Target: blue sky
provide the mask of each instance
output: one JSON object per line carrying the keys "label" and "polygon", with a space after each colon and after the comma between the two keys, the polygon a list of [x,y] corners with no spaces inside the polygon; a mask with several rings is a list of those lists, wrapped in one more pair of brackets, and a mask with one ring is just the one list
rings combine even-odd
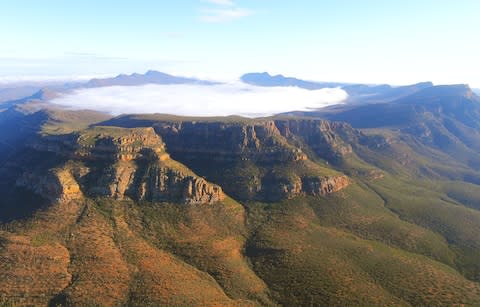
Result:
{"label": "blue sky", "polygon": [[480,31],[480,0],[404,0],[400,1],[378,0],[338,0],[334,1],[312,0],[285,1],[279,0],[219,0],[133,1],[89,0],[75,1],[53,0],[0,0],[0,77],[59,76],[84,76],[139,72],[154,69],[176,74],[214,78],[234,78],[245,72],[266,71],[317,80],[401,84],[430,80],[436,83],[467,83],[480,88],[480,45],[478,35]]}

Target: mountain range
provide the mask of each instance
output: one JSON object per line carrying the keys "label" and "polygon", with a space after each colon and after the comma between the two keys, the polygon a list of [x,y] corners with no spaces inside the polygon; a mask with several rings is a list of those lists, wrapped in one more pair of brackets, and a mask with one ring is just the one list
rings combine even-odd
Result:
{"label": "mountain range", "polygon": [[[466,85],[435,86],[428,82],[402,87],[306,81],[263,73],[243,75],[242,81],[257,86],[296,86],[312,90],[335,86],[349,92],[349,99],[342,104],[308,112],[290,112],[266,118],[218,117],[182,117],[164,114],[128,114],[115,117],[93,111],[61,109],[47,102],[64,90],[44,91],[5,103],[0,119],[0,305],[61,306],[156,306],[160,305],[209,306],[480,306],[480,97]],[[211,85],[202,81],[152,72],[85,82],[81,88],[98,86],[187,83]]]}
{"label": "mountain range", "polygon": [[260,86],[272,87],[277,86],[283,87],[288,86],[293,86],[310,90],[316,90],[326,88],[340,88],[346,91],[350,97],[349,103],[360,102],[360,103],[373,102],[382,102],[396,99],[410,95],[421,89],[425,88],[432,87],[434,83],[428,82],[424,82],[416,84],[404,86],[392,86],[387,84],[377,85],[359,84],[345,83],[308,81],[290,77],[285,77],[282,75],[271,76],[267,71],[262,73],[252,73],[244,74],[241,78],[242,81],[248,84]]}
{"label": "mountain range", "polygon": [[[222,82],[212,81],[176,76],[156,71],[151,70],[143,74],[134,73],[129,75],[122,74],[109,78],[97,78],[84,82],[69,82],[65,83],[57,82],[52,84],[48,82],[44,83],[39,82],[30,84],[21,84],[17,86],[12,85],[3,87],[0,86],[0,104],[11,105],[11,101],[27,101],[30,95],[30,99],[38,99],[42,92],[39,91],[48,91],[51,95],[47,100],[53,98],[53,93],[57,93],[57,95],[70,93],[75,90],[116,86],[138,86],[150,84],[167,85],[177,85],[181,84],[196,85],[213,86],[222,84]],[[281,75],[277,75],[273,76],[266,72],[261,73],[248,73],[241,76],[239,80],[246,84],[263,87],[296,87],[308,90],[317,90],[327,88],[341,88],[349,95],[348,104],[359,103],[363,103],[386,102],[405,97],[418,91],[419,90],[433,86],[432,82],[424,82],[416,84],[404,86],[392,86],[387,84],[379,85],[361,84],[334,82],[327,82],[309,81]]]}

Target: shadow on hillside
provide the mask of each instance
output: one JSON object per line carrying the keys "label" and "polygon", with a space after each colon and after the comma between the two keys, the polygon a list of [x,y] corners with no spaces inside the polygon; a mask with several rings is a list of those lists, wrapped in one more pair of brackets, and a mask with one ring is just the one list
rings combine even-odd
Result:
{"label": "shadow on hillside", "polygon": [[8,223],[17,220],[26,219],[33,216],[37,211],[50,205],[50,201],[35,194],[23,188],[11,186],[13,185],[0,184],[0,223]]}

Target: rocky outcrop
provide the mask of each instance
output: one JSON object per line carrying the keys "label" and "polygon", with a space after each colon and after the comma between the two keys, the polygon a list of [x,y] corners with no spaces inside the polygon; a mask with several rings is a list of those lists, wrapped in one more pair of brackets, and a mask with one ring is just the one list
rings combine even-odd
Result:
{"label": "rocky outcrop", "polygon": [[320,157],[331,162],[334,162],[352,153],[352,148],[350,144],[346,143],[344,139],[349,138],[359,132],[352,129],[348,124],[339,122],[333,122],[322,120],[278,120],[274,122],[282,135],[286,138],[294,141],[299,140],[307,145]]}
{"label": "rocky outcrop", "polygon": [[331,193],[337,192],[344,188],[348,186],[350,182],[347,176],[340,176],[336,177],[309,177],[303,178],[302,183],[302,190],[308,195],[322,195],[324,196]]}
{"label": "rocky outcrop", "polygon": [[110,197],[117,199],[132,198],[130,199],[158,202],[168,202],[192,204],[212,204],[224,200],[224,193],[220,187],[209,182],[190,173],[186,173],[176,169],[160,161],[144,161],[139,163],[120,161],[106,168],[101,166],[94,169],[84,177],[79,179],[83,183],[82,185],[89,195],[95,196]]}
{"label": "rocky outcrop", "polygon": [[201,156],[207,156],[217,161],[235,161],[239,159],[255,161],[261,163],[269,163],[286,162],[307,159],[307,156],[298,148],[289,144],[281,135],[274,121],[266,120],[268,121],[257,121],[241,123],[201,122],[188,121],[184,122],[163,122],[155,124],[154,127],[157,132],[165,141],[168,145],[169,152],[174,153],[181,153],[182,155]]}
{"label": "rocky outcrop", "polygon": [[158,122],[153,125],[158,134],[164,139],[170,152],[174,158],[189,166],[196,172],[221,185],[227,193],[241,200],[277,201],[300,195],[325,195],[338,191],[348,185],[348,180],[341,174],[335,175],[326,173],[310,160],[300,145],[306,145],[308,149],[327,161],[346,156],[352,152],[352,148],[343,141],[338,132],[344,130],[355,131],[347,125],[316,120],[245,120],[236,122],[204,122],[184,121]]}
{"label": "rocky outcrop", "polygon": [[167,159],[168,155],[165,151],[165,145],[162,140],[155,132],[152,128],[134,128],[128,129],[113,127],[95,127],[78,133],[63,135],[51,135],[35,139],[28,144],[29,147],[39,151],[48,152],[73,159],[86,160],[111,160],[130,161],[142,156],[145,149],[149,149],[151,153],[155,154],[161,159]]}
{"label": "rocky outcrop", "polygon": [[281,177],[270,177],[264,178],[263,185],[263,192],[262,199],[268,201],[280,201],[284,199],[289,199],[298,196],[326,196],[329,194],[337,192],[351,184],[347,176],[293,176],[289,178]]}
{"label": "rocky outcrop", "polygon": [[135,197],[140,200],[159,201],[170,201],[173,199],[179,199],[186,203],[195,204],[213,203],[224,200],[224,195],[220,187],[209,183],[202,178],[187,175],[178,171],[156,165],[154,165],[148,169],[147,174],[141,182],[138,188],[134,188]]}
{"label": "rocky outcrop", "polygon": [[34,171],[25,170],[22,176],[17,181],[17,185],[26,187],[32,191],[53,200],[68,200],[81,198],[83,194],[96,197],[110,197],[116,199],[130,198],[138,200],[194,204],[212,204],[223,200],[225,196],[219,186],[209,183],[204,179],[198,177],[181,164],[171,160],[165,149],[165,144],[152,128],[138,128],[128,129],[109,127],[96,127],[74,135],[56,136],[41,138],[32,143],[30,147],[37,151],[54,154],[68,160],[63,166],[50,171],[41,168]]}
{"label": "rocky outcrop", "polygon": [[86,158],[96,160],[101,159],[125,161],[131,161],[144,155],[143,151],[147,149],[153,154],[160,158],[164,155],[167,155],[165,151],[165,146],[161,138],[155,132],[152,128],[138,128],[126,129],[111,127],[96,127],[80,134],[75,141],[78,148],[74,154],[80,158]]}
{"label": "rocky outcrop", "polygon": [[46,172],[48,173],[42,173],[26,171],[17,179],[16,184],[17,186],[24,187],[35,193],[40,195],[52,201],[67,201],[81,199],[83,195],[79,185],[70,172],[66,169],[56,169]]}
{"label": "rocky outcrop", "polygon": [[[32,182],[46,182],[33,185],[32,189],[40,193],[49,193],[57,198],[68,198],[69,190],[74,191],[76,186],[67,182],[76,182],[80,193],[95,197],[128,198],[142,201],[167,202],[197,204],[211,204],[225,199],[221,186],[231,195],[240,200],[278,201],[301,195],[324,196],[338,191],[347,186],[349,181],[343,174],[330,170],[311,161],[304,150],[328,161],[344,157],[352,153],[352,149],[343,139],[355,134],[355,130],[344,124],[315,120],[242,120],[229,122],[202,122],[188,121],[158,122],[147,128],[94,127],[76,134],[43,138],[31,145],[35,150],[49,152],[67,159],[72,166],[66,169],[67,176],[34,180],[28,179]],[[204,178],[199,177],[175,160],[182,162]],[[166,150],[167,146],[175,161],[171,159]],[[211,184],[209,180],[220,185]]]}

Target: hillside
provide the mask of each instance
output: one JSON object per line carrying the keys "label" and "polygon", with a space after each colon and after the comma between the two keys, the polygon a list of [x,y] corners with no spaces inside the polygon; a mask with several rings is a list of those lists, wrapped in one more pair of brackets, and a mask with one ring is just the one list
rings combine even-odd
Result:
{"label": "hillside", "polygon": [[[414,143],[407,131],[387,128],[359,130],[345,123],[309,118],[276,117],[259,119],[227,118],[186,118],[163,115],[136,115],[86,122],[81,114],[31,110],[3,119],[3,125],[18,123],[28,131],[21,142],[9,143],[14,153],[0,169],[2,175],[0,211],[0,301],[7,305],[191,305],[362,305],[480,305],[480,268],[477,260],[480,253],[480,187],[475,184],[479,172],[427,143]],[[426,93],[417,104],[424,104]]]}

